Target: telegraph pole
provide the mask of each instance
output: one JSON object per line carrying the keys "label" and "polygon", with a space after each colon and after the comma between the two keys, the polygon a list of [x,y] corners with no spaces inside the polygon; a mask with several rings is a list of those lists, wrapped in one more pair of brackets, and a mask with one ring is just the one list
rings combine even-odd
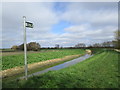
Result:
{"label": "telegraph pole", "polygon": [[26,18],[27,17],[23,16],[23,20],[24,20],[23,24],[24,32],[24,57],[25,69],[25,79],[27,80],[28,77],[27,74],[28,69],[27,64],[27,53],[26,40]]}

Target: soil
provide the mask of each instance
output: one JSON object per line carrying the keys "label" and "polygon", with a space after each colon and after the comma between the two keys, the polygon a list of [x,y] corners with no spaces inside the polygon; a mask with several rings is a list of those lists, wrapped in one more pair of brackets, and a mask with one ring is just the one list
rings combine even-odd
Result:
{"label": "soil", "polygon": [[88,49],[87,48],[86,53],[91,55],[92,53],[92,51]]}

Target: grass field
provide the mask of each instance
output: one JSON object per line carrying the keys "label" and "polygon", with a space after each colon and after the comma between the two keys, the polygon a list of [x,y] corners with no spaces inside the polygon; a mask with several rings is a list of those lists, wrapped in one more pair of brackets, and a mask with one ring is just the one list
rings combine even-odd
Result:
{"label": "grass field", "polygon": [[[86,52],[85,51],[81,49],[65,49],[61,50],[57,50],[53,52],[48,52],[34,53],[29,53],[27,57],[28,59],[28,64],[29,64],[42,61],[48,60],[52,59],[61,58],[65,56],[72,55],[82,54]],[[4,56],[2,58],[2,70],[8,69],[11,68],[18,66],[23,66],[24,64],[24,55],[22,54],[18,54],[20,55],[16,55]]]}
{"label": "grass field", "polygon": [[4,51],[2,52],[7,51],[15,51],[15,50],[8,48],[6,49],[0,49],[0,51]]}
{"label": "grass field", "polygon": [[120,76],[118,72],[118,55],[120,55],[120,53],[114,52],[116,51],[107,50],[105,51],[95,55],[92,57],[82,62],[76,64],[67,68],[56,71],[50,71],[44,74],[41,74],[41,75],[29,78],[26,82],[26,80],[14,81],[3,82],[3,87],[7,87],[24,88],[118,88],[118,79]]}

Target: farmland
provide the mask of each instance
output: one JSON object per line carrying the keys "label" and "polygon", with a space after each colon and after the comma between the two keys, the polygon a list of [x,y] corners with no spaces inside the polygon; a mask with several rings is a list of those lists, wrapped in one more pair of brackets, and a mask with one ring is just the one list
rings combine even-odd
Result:
{"label": "farmland", "polygon": [[[69,49],[63,50],[65,49],[61,50],[55,50],[54,52],[50,51],[48,52],[44,52],[38,53],[40,52],[34,53],[28,53],[28,58],[27,56],[28,60],[28,64],[34,63],[37,62],[44,61],[52,59],[61,58],[65,56],[74,55],[80,54],[84,54],[86,52],[83,50],[77,49],[73,50]],[[22,54],[18,54],[20,55],[15,55],[3,56],[2,59],[2,70],[4,70],[18,66],[23,66],[24,64],[24,55]]]}
{"label": "farmland", "polygon": [[[57,71],[50,71],[46,73],[42,74],[41,75],[29,78],[26,82],[26,80],[18,80],[3,82],[3,87],[7,87],[22,88],[118,88],[118,79],[120,76],[118,70],[118,55],[120,55],[120,53],[110,50],[103,50],[98,53],[97,53],[92,57],[91,57],[86,60],[71,66]],[[97,50],[96,48],[95,52]]]}

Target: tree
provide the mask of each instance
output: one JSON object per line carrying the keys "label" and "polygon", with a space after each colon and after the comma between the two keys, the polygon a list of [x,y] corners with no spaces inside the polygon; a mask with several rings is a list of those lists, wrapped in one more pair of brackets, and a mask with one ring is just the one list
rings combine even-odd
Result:
{"label": "tree", "polygon": [[93,44],[93,47],[101,47],[101,44],[100,43],[97,43]]}
{"label": "tree", "polygon": [[31,42],[27,44],[27,50],[29,50],[38,51],[40,48],[41,47],[39,43],[33,42]]}
{"label": "tree", "polygon": [[[40,49],[41,47],[39,43],[33,42],[31,42],[27,44],[27,50],[31,50],[36,51]],[[19,50],[24,50],[24,44],[20,44],[22,45],[19,45]]]}
{"label": "tree", "polygon": [[15,45],[11,47],[11,49],[16,50],[19,48],[17,47],[19,46]]}
{"label": "tree", "polygon": [[120,30],[116,30],[118,31],[115,31],[115,38],[116,44],[116,48],[120,49]]}
{"label": "tree", "polygon": [[87,46],[83,43],[77,43],[79,44],[75,45],[75,48],[83,48]]}
{"label": "tree", "polygon": [[114,41],[106,41],[108,42],[103,42],[102,45],[102,47],[114,47],[115,45],[114,46]]}
{"label": "tree", "polygon": [[59,48],[59,46],[61,45],[57,44],[56,43],[55,48]]}
{"label": "tree", "polygon": [[18,46],[19,51],[20,50],[24,50],[24,44],[22,44]]}

